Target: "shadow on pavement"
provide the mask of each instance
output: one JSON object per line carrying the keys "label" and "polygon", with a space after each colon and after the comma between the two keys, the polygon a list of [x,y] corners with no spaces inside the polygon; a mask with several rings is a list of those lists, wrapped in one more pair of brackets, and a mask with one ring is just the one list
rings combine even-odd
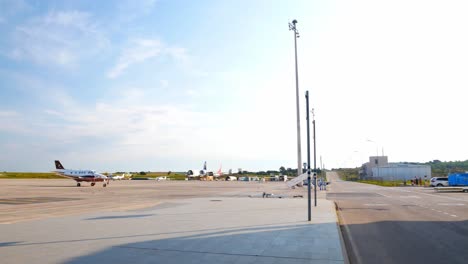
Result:
{"label": "shadow on pavement", "polygon": [[363,224],[354,224],[341,226],[346,247],[351,263],[357,263],[372,264],[377,263],[381,264],[392,263],[409,263],[413,264],[422,263],[426,264],[437,263],[468,263],[468,221],[382,221]]}
{"label": "shadow on pavement", "polygon": [[317,263],[336,263],[329,260],[342,264],[342,255],[338,233],[333,237],[328,237],[327,234],[333,234],[329,228],[336,230],[336,223],[312,224],[304,222],[296,225],[280,226],[260,226],[236,229],[225,229],[215,232],[204,232],[192,235],[148,240],[139,242],[119,244],[91,254],[75,258],[65,262],[69,264],[84,263]]}
{"label": "shadow on pavement", "polygon": [[4,247],[11,246],[17,244],[22,242],[20,242],[16,241],[18,242],[0,242],[0,247]]}
{"label": "shadow on pavement", "polygon": [[120,219],[137,218],[153,216],[155,214],[140,214],[138,215],[131,215],[113,216],[106,216],[91,218],[83,219],[86,220],[101,220],[116,219]]}

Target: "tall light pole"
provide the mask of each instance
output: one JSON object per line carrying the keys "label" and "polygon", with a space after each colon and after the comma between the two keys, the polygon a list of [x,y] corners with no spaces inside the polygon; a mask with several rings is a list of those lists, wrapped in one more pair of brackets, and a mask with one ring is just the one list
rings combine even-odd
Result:
{"label": "tall light pole", "polygon": [[314,109],[312,109],[313,123],[313,133],[314,151],[314,202],[315,208],[317,205],[317,176],[316,157],[316,142],[315,123],[315,118]]}
{"label": "tall light pole", "polygon": [[310,157],[310,133],[309,106],[309,94],[307,90],[306,93],[306,110],[307,130],[307,170],[308,178],[307,176],[308,188],[308,221],[311,221],[311,171],[310,162],[311,164]]}
{"label": "tall light pole", "polygon": [[298,147],[297,145],[298,153],[298,163],[297,169],[298,167],[297,174],[298,176],[302,174],[301,148],[300,122],[299,101],[299,94],[298,73],[297,51],[297,38],[299,37],[299,33],[296,28],[297,20],[294,19],[290,24],[289,22],[289,30],[294,32],[294,36],[295,58],[295,66],[296,88],[296,101],[297,123],[297,141]]}

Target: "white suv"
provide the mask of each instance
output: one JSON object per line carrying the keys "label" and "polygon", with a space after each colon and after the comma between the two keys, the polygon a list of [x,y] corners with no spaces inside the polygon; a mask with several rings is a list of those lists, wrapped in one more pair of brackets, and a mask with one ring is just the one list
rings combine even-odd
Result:
{"label": "white suv", "polygon": [[432,177],[430,181],[430,186],[432,187],[436,187],[449,186],[448,181],[448,177]]}

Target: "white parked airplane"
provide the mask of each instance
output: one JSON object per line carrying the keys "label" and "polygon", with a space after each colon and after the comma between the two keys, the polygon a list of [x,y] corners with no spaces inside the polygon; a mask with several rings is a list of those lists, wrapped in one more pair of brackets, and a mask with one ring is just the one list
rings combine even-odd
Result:
{"label": "white parked airplane", "polygon": [[118,175],[112,176],[114,175],[110,175],[110,178],[113,180],[121,180],[125,178],[125,174],[123,174],[119,176]]}
{"label": "white parked airplane", "polygon": [[[205,160],[202,170],[192,169],[187,171],[186,176],[189,178],[193,178],[206,176],[213,176],[213,173],[211,172],[208,172],[207,169],[206,161]],[[211,175],[209,174],[211,173]]]}
{"label": "white parked airplane", "polygon": [[192,169],[187,171],[186,175],[190,178],[190,177],[194,177],[211,176],[218,177],[223,175],[222,169],[221,165],[219,169],[215,174],[213,171],[207,171],[206,162],[205,160],[205,162],[202,170]]}
{"label": "white parked airplane", "polygon": [[220,166],[219,171],[218,169],[217,173],[214,174],[215,177],[219,177],[223,175],[222,168],[222,166]]}
{"label": "white parked airplane", "polygon": [[93,170],[79,170],[65,169],[62,165],[59,160],[55,160],[55,165],[57,170],[55,172],[59,175],[65,177],[70,178],[76,181],[77,182],[77,186],[80,187],[81,186],[81,182],[91,182],[91,186],[94,186],[96,182],[103,182],[103,187],[106,187],[109,183],[109,177],[99,173],[97,173]]}
{"label": "white parked airplane", "polygon": [[238,180],[236,176],[227,176],[225,180],[228,181],[237,181]]}
{"label": "white parked airplane", "polygon": [[197,177],[204,176],[208,173],[204,170],[198,170],[194,169],[192,170],[188,170],[187,175],[189,177]]}

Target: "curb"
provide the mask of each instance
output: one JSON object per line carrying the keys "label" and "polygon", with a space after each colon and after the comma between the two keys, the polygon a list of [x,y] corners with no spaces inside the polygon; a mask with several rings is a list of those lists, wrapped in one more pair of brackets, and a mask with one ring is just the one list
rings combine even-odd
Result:
{"label": "curb", "polygon": [[342,232],[340,223],[342,223],[341,219],[338,212],[338,206],[336,202],[334,201],[335,206],[335,210],[336,216],[338,221],[336,223],[338,231],[339,230],[338,234],[339,233],[340,242],[342,249],[342,253],[344,261],[345,264],[350,264],[350,262],[346,247]]}

